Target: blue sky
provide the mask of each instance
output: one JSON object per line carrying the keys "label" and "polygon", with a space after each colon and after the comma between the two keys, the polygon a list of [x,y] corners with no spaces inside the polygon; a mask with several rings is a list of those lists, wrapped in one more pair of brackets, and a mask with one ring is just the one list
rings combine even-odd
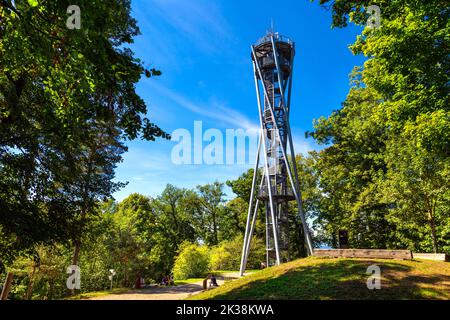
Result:
{"label": "blue sky", "polygon": [[[193,132],[194,121],[202,121],[204,130],[215,127],[220,130],[258,127],[259,123],[250,52],[250,46],[267,32],[273,20],[276,31],[296,41],[296,52],[291,117],[291,125],[297,154],[320,148],[312,139],[305,139],[304,132],[312,129],[313,119],[328,115],[334,110],[339,108],[349,89],[348,75],[355,65],[361,65],[365,59],[361,56],[353,56],[348,48],[362,29],[352,25],[344,29],[331,29],[331,13],[318,5],[318,1],[300,0],[257,1],[251,0],[133,0],[132,5],[132,14],[137,20],[142,33],[131,47],[147,66],[161,70],[163,75],[157,78],[142,78],[137,87],[138,92],[148,105],[149,117],[169,134],[180,127]],[[117,168],[116,180],[130,182],[126,187],[114,195],[119,202],[131,193],[136,192],[153,197],[159,195],[168,182],[180,187],[192,188],[198,185],[236,178],[252,165],[176,165],[171,162],[171,150],[178,142],[163,140],[151,142],[137,140],[127,143],[129,150],[124,156],[124,160]]]}

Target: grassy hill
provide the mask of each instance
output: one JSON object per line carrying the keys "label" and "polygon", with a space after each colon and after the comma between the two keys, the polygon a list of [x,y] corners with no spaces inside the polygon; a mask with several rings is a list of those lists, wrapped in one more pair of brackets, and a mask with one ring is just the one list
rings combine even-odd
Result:
{"label": "grassy hill", "polygon": [[[193,296],[189,299],[322,299],[450,299],[450,263],[419,260],[406,261],[370,259],[329,259],[309,257],[259,271],[245,277],[226,283],[218,288],[209,290]],[[381,269],[381,290],[369,290],[366,284],[369,276],[366,272],[368,266],[377,264]]]}

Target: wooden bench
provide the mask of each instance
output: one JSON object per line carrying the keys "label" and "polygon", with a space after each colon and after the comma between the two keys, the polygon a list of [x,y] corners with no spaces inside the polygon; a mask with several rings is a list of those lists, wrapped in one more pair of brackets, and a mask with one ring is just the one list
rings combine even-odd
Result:
{"label": "wooden bench", "polygon": [[413,253],[413,258],[416,259],[420,259],[437,261],[441,261],[445,262],[445,261],[449,262],[450,260],[450,255],[448,255],[444,253],[435,253],[437,254],[431,253]]}
{"label": "wooden bench", "polygon": [[396,250],[374,249],[314,249],[313,256],[319,257],[340,258],[362,258],[385,259],[410,260],[413,258],[411,250]]}

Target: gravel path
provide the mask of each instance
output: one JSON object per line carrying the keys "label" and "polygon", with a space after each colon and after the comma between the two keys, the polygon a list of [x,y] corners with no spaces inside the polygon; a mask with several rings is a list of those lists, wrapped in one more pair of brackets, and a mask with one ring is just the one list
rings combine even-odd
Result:
{"label": "gravel path", "polygon": [[[114,294],[103,296],[90,298],[90,300],[180,300],[188,297],[189,296],[203,291],[202,281],[195,283],[175,286],[165,287],[154,287],[146,289],[134,290],[130,290],[129,292]],[[239,274],[235,273],[231,273],[229,274],[225,274],[223,275],[226,279],[237,278]],[[216,279],[220,287],[225,281],[221,278]]]}

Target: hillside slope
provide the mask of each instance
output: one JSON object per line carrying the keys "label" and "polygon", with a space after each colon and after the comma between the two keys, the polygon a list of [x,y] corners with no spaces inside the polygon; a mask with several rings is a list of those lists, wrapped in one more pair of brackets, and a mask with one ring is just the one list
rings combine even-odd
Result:
{"label": "hillside slope", "polygon": [[[450,263],[419,260],[405,261],[373,259],[328,259],[312,257],[301,259],[263,270],[242,278],[228,282],[218,288],[209,290],[193,296],[190,299],[292,299],[450,299]],[[367,280],[369,276],[366,272],[368,266],[376,264],[381,268],[381,290],[368,290],[367,285]]]}

